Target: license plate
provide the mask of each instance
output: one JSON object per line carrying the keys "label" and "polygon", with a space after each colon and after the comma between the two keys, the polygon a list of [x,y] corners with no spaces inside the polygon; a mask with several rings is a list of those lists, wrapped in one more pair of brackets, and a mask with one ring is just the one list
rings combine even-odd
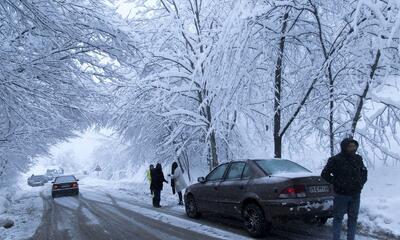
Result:
{"label": "license plate", "polygon": [[308,192],[313,193],[326,193],[330,191],[329,186],[330,185],[319,185],[317,186],[309,186],[308,188]]}

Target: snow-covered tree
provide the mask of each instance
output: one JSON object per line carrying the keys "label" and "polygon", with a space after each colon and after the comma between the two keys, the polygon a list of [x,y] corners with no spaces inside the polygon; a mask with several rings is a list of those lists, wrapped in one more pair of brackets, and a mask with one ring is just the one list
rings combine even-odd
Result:
{"label": "snow-covered tree", "polygon": [[[118,89],[118,93],[125,92],[127,97],[121,104],[124,108],[123,115],[116,118],[121,133],[133,133],[152,142],[156,139],[158,152],[162,158],[188,163],[187,151],[203,152],[206,157],[211,168],[218,165],[218,134],[216,113],[220,104],[214,101],[216,95],[214,85],[210,87],[208,67],[211,62],[209,58],[212,50],[218,39],[218,35],[227,11],[230,9],[231,1],[199,1],[195,0],[175,1],[141,1],[142,5],[146,7],[143,14],[138,13],[130,22],[132,29],[142,29],[143,44],[141,50],[146,53],[142,73],[123,89]],[[141,130],[133,130],[139,126]]]}
{"label": "snow-covered tree", "polygon": [[0,2],[1,31],[0,55],[2,62],[0,69],[0,150],[1,154],[0,167],[0,175],[15,176],[15,169],[24,169],[35,156],[46,153],[49,146],[57,142],[73,136],[73,131],[84,129],[94,122],[99,109],[96,105],[106,100],[102,93],[101,82],[110,81],[118,77],[115,70],[118,65],[109,63],[114,61],[120,64],[132,65],[137,52],[129,35],[124,33],[118,19],[112,17],[114,12],[107,6],[96,1],[77,2],[73,1],[22,1],[6,0]]}

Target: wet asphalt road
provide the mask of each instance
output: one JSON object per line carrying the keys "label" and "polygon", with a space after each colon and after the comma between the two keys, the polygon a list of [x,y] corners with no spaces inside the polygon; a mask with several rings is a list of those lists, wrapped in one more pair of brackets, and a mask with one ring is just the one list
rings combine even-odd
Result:
{"label": "wet asphalt road", "polygon": [[[187,217],[181,209],[171,208],[154,209],[150,205],[129,199],[116,197],[106,192],[90,190],[90,192],[82,192],[79,197],[61,197],[53,200],[50,196],[42,195],[44,202],[44,212],[41,224],[31,239],[38,240],[83,240],[90,239],[101,240],[105,239],[122,240],[134,239],[153,240],[161,239],[170,240],[181,240],[188,239],[192,240],[211,239],[250,239],[239,221],[232,219],[209,215],[205,215],[202,219],[194,220]],[[265,239],[300,240],[318,240],[331,239],[331,228],[327,226],[313,226],[297,222],[276,225],[272,231]],[[358,235],[356,239],[360,240],[369,239],[388,239],[390,238]],[[171,222],[164,220],[170,218],[175,220]]]}
{"label": "wet asphalt road", "polygon": [[140,239],[147,240],[168,239],[175,240],[188,239],[188,235],[192,240],[211,239],[217,239],[161,222],[144,216],[132,211],[122,208],[115,203],[106,203],[85,198],[83,193],[78,197],[61,197],[54,200],[49,197],[44,197],[45,210],[41,224],[32,239],[42,240],[66,240],[70,239],[79,240],[91,239],[102,240],[114,239],[118,240],[127,239]]}

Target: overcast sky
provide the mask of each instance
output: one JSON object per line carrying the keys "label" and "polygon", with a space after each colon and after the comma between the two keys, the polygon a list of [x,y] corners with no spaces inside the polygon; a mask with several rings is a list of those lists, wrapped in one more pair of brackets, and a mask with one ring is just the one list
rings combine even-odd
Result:
{"label": "overcast sky", "polygon": [[77,170],[81,168],[81,166],[91,166],[94,161],[92,154],[93,150],[97,148],[103,141],[111,136],[112,131],[107,129],[103,129],[99,132],[91,129],[86,132],[81,134],[77,138],[73,138],[66,142],[63,142],[52,147],[50,152],[52,156],[38,158],[35,165],[28,172],[28,174],[45,174],[46,169],[59,166],[59,163],[57,163],[57,157],[64,154],[68,153],[72,153],[73,159],[69,159],[71,163],[71,165],[75,165]]}

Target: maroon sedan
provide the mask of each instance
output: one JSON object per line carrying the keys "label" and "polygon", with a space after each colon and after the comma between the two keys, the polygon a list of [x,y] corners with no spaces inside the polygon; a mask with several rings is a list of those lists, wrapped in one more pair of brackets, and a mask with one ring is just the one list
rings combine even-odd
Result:
{"label": "maroon sedan", "polygon": [[204,212],[208,212],[237,217],[243,220],[246,230],[254,237],[261,237],[272,227],[271,223],[275,220],[302,219],[308,221],[318,221],[323,224],[332,216],[333,194],[332,186],[317,175],[312,174],[309,170],[291,161],[282,159],[259,159],[255,160],[234,161],[221,164],[208,174],[205,178],[201,177],[198,179],[199,183],[189,186],[185,193],[185,204],[187,216],[194,218],[198,217]]}

